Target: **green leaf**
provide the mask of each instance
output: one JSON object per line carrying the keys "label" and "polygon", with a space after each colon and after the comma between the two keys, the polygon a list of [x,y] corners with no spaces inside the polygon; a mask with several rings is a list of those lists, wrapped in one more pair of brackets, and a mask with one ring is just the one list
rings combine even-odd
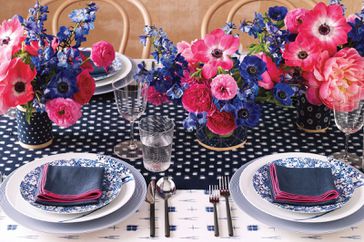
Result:
{"label": "green leaf", "polygon": [[191,76],[191,77],[200,78],[202,77],[202,69],[199,69],[197,68],[196,72],[192,73]]}

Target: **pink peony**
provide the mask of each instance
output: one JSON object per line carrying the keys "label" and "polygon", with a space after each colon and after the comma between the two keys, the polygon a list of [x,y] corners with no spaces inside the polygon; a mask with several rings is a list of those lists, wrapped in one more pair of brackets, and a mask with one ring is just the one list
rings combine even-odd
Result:
{"label": "pink peony", "polygon": [[162,93],[160,93],[154,88],[156,87],[150,86],[148,89],[147,94],[147,98],[148,102],[156,106],[162,105],[163,104],[169,102],[169,100],[166,94]]}
{"label": "pink peony", "polygon": [[207,124],[206,125],[209,130],[214,133],[220,135],[228,135],[232,133],[236,128],[236,126],[234,116],[232,113],[215,111],[212,115],[208,116]]}
{"label": "pink peony", "polygon": [[46,106],[46,112],[47,112],[50,119],[52,121],[59,126],[66,128],[70,127],[71,126],[76,123],[78,119],[82,116],[81,109],[81,105],[71,99],[58,98],[47,101]]}
{"label": "pink peony", "polygon": [[19,58],[15,58],[9,63],[8,70],[4,78],[0,83],[0,91],[1,95],[0,97],[3,108],[4,107],[10,108],[19,105],[25,104],[33,99],[34,96],[33,89],[31,82],[35,78],[36,74],[36,70],[32,70],[30,66],[26,64]]}
{"label": "pink peony", "polygon": [[74,94],[73,99],[77,102],[82,105],[88,103],[92,97],[95,91],[95,81],[91,75],[89,74],[88,70],[83,70],[77,77],[77,86],[79,91],[78,92]]}
{"label": "pink peony", "polygon": [[217,29],[206,35],[204,39],[198,40],[193,43],[191,47],[192,52],[196,60],[205,64],[202,69],[202,74],[204,78],[209,79],[215,76],[217,73],[218,66],[225,70],[230,70],[233,66],[233,62],[230,57],[232,55],[238,50],[239,46],[239,38],[225,33],[222,29]]}
{"label": "pink peony", "polygon": [[21,49],[22,45],[22,38],[24,35],[24,29],[19,21],[17,16],[14,16],[14,17],[8,20],[4,20],[0,26],[0,52],[8,52],[12,55],[19,51]]}
{"label": "pink peony", "polygon": [[277,67],[277,66],[270,57],[263,53],[261,53],[257,55],[260,58],[266,63],[267,69],[262,75],[262,80],[258,81],[258,85],[263,88],[267,90],[271,90],[274,87],[275,83],[281,82],[280,81],[280,80],[282,73],[283,73],[281,69]]}
{"label": "pink peony", "polygon": [[234,78],[231,76],[227,74],[221,74],[212,79],[211,86],[211,91],[213,96],[219,100],[229,100],[235,97],[238,91],[238,86]]}
{"label": "pink peony", "polygon": [[285,24],[288,31],[292,33],[298,33],[299,28],[302,23],[305,16],[308,11],[308,10],[301,8],[297,8],[288,12],[285,18]]}
{"label": "pink peony", "polygon": [[338,45],[341,45],[347,43],[347,37],[348,33],[351,29],[351,26],[347,23],[344,15],[341,6],[337,4],[329,5],[328,7],[325,3],[319,2],[312,10],[308,11],[301,26],[299,30],[299,35],[302,35],[302,39],[311,39],[315,44],[319,44],[324,50],[328,50],[330,54],[335,53]]}
{"label": "pink peony", "polygon": [[333,109],[334,105],[339,104],[342,106],[342,111],[349,111],[355,108],[359,100],[363,99],[364,91],[364,60],[354,48],[344,48],[331,57],[327,53],[323,52],[314,71],[314,79],[312,76],[308,78],[308,85],[310,93],[308,95],[310,100],[317,100],[318,98],[329,108]]}
{"label": "pink peony", "polygon": [[307,88],[305,95],[308,102],[314,105],[321,105],[322,103],[322,102],[319,96],[319,92],[320,82],[317,81],[313,73],[314,72],[305,72],[307,73],[303,73],[302,75],[306,82]]}
{"label": "pink peony", "polygon": [[212,102],[211,92],[209,87],[207,85],[203,84],[193,84],[187,89],[186,89],[182,98],[182,103],[184,108],[189,112],[209,112],[211,108]]}
{"label": "pink peony", "polygon": [[105,41],[99,41],[92,46],[91,56],[91,60],[93,61],[95,65],[99,67],[103,67],[107,71],[109,66],[110,66],[115,58],[115,51],[112,45],[109,43]]}
{"label": "pink peony", "polygon": [[287,44],[283,53],[283,57],[287,66],[295,67],[299,67],[305,71],[312,71],[315,64],[320,53],[320,48],[317,44],[313,39],[306,39],[299,34],[295,41]]}

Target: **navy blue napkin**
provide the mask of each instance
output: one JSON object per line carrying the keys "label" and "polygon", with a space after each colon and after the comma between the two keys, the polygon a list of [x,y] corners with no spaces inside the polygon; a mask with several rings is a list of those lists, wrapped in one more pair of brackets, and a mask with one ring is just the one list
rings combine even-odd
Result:
{"label": "navy blue napkin", "polygon": [[334,204],[339,195],[336,189],[332,172],[330,168],[289,168],[272,163],[269,167],[269,175],[271,183],[271,188],[273,197],[273,201],[277,203],[308,206]]}
{"label": "navy blue napkin", "polygon": [[37,203],[46,205],[63,206],[69,206],[94,204],[97,203],[102,194],[102,185],[104,174],[104,167],[89,167],[67,166],[50,166],[47,164],[43,166],[42,171],[38,185],[38,192],[36,200]]}

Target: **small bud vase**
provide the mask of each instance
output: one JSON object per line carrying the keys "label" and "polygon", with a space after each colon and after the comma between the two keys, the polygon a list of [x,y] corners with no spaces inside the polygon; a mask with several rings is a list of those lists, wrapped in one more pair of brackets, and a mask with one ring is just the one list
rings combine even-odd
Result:
{"label": "small bud vase", "polygon": [[328,128],[330,124],[331,114],[331,110],[324,105],[317,106],[309,103],[306,98],[305,95],[301,95],[297,101],[297,111],[296,124],[299,129],[309,133],[325,133]]}
{"label": "small bud vase", "polygon": [[32,150],[45,148],[51,145],[53,141],[52,128],[52,123],[48,116],[46,112],[37,112],[34,110],[31,115],[30,121],[28,124],[26,113],[24,107],[18,106],[16,111],[17,129],[19,145],[24,148]]}
{"label": "small bud vase", "polygon": [[246,142],[247,140],[247,132],[246,128],[242,127],[237,127],[232,134],[224,136],[217,135],[213,133],[205,126],[204,126],[197,129],[196,134],[197,142],[203,147],[209,150],[218,151],[229,151],[235,149],[242,148]]}

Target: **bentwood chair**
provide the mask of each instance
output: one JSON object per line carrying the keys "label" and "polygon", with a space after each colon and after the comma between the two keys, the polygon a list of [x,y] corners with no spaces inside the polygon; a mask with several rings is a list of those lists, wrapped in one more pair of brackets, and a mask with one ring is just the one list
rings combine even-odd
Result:
{"label": "bentwood chair", "polygon": [[[228,3],[234,2],[227,15],[226,22],[232,22],[238,10],[252,3],[260,2],[263,5],[267,3],[268,1],[276,3],[278,5],[285,6],[289,9],[296,8],[298,4],[296,3],[300,2],[300,6],[305,5],[310,8],[314,7],[315,4],[321,0],[299,0],[301,1],[295,0],[237,0],[239,1],[233,0],[217,0],[207,11],[203,18],[201,26],[201,37],[203,38],[208,32],[208,28],[212,18],[215,13],[221,8]],[[217,27],[222,27],[221,25]]]}
{"label": "bentwood chair", "polygon": [[[125,0],[121,1],[111,0],[95,0],[97,1],[106,3],[110,5],[117,10],[121,18],[121,22],[123,26],[122,30],[122,34],[118,51],[121,53],[125,53],[128,41],[130,30],[130,23],[128,13],[120,3],[123,2],[127,2],[131,4],[138,9],[142,16],[145,25],[152,25],[151,18],[149,13],[146,8],[140,0]],[[61,14],[63,13],[65,9],[71,5],[75,4],[83,0],[69,0],[65,1],[57,0],[43,0],[42,3],[43,5],[47,5],[51,3],[59,1],[61,3],[55,12],[53,17],[52,24],[52,30],[53,34],[56,34],[59,26],[59,22]],[[150,54],[150,50],[151,44],[149,40],[147,40],[147,43],[143,50],[141,58],[149,58]]]}

